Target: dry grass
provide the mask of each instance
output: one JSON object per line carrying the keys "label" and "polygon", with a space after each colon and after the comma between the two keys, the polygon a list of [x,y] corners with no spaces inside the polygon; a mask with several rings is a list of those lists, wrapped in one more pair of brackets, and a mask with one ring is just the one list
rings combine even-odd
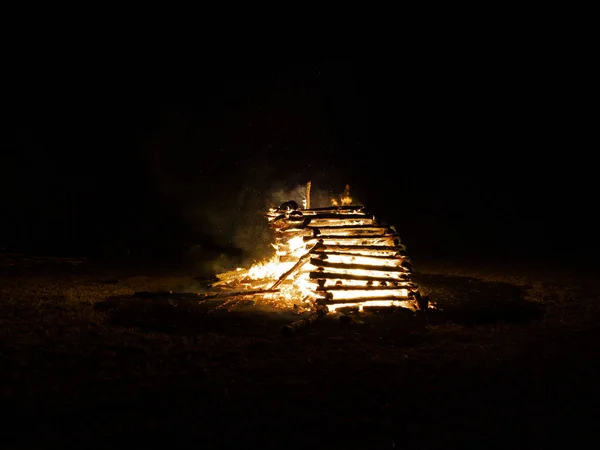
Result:
{"label": "dry grass", "polygon": [[281,326],[297,317],[292,311],[270,311],[247,304],[215,310],[218,302],[163,301],[128,298],[133,292],[199,289],[202,283],[185,273],[120,274],[114,271],[15,275],[0,276],[0,399],[5,415],[3,441],[12,448],[83,445],[87,448],[131,447],[131,438],[140,446],[164,438],[172,448],[191,440],[202,448],[234,448],[245,442],[276,448],[389,448],[401,446],[431,448],[465,445],[491,447],[545,445],[563,433],[583,437],[591,433],[598,394],[596,384],[598,351],[599,285],[595,279],[560,273],[422,262],[416,277],[424,292],[434,299],[440,309],[429,314],[373,314],[358,316],[347,326],[330,316],[292,337],[281,336]]}

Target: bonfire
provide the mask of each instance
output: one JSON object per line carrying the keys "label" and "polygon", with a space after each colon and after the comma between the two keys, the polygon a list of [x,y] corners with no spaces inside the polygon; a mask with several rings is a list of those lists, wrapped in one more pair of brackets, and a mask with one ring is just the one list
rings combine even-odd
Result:
{"label": "bonfire", "polygon": [[411,278],[412,269],[406,250],[395,228],[380,222],[361,205],[356,205],[350,195],[349,185],[341,196],[332,199],[329,207],[310,208],[310,182],[301,206],[292,200],[271,208],[265,213],[268,224],[274,232],[274,254],[270,259],[256,264],[248,269],[241,268],[216,276],[220,280],[212,288],[237,292],[241,295],[251,292],[268,300],[277,306],[324,310],[328,312],[352,310],[362,311],[368,308],[397,307],[415,310],[428,308],[427,302],[419,293],[419,289]]}

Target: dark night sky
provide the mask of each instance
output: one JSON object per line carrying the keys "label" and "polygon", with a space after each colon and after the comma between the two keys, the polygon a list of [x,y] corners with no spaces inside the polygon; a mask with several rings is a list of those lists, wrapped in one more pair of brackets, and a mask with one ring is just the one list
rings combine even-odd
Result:
{"label": "dark night sky", "polygon": [[396,225],[412,253],[440,255],[463,252],[477,254],[523,253],[559,248],[582,251],[595,244],[588,235],[595,182],[593,168],[580,135],[581,123],[569,112],[569,90],[558,87],[552,61],[524,54],[510,55],[489,51],[483,54],[453,55],[423,64],[403,64],[401,60],[380,57],[302,61],[235,57],[184,63],[144,58],[135,61],[107,56],[83,62],[68,55],[35,58],[15,68],[5,99],[1,156],[3,217],[0,244],[9,248],[96,255],[124,245],[147,250],[197,243],[244,247],[240,242],[260,239],[245,228],[262,227],[260,212],[275,190],[290,190],[310,179],[315,189],[342,190],[345,184],[377,215]]}

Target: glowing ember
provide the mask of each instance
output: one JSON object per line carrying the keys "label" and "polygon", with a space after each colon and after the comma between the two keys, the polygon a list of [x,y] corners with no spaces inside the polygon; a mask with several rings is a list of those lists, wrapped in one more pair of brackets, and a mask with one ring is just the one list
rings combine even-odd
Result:
{"label": "glowing ember", "polygon": [[365,306],[384,307],[394,306],[412,309],[427,308],[427,302],[423,303],[417,287],[411,280],[411,265],[395,228],[381,224],[361,206],[351,206],[353,201],[349,194],[349,185],[339,199],[332,199],[333,207],[310,209],[305,206],[310,204],[310,187],[309,183],[303,209],[291,200],[277,208],[271,208],[266,215],[270,226],[275,232],[274,255],[270,260],[253,265],[250,269],[239,269],[219,275],[220,285],[251,290],[263,290],[283,307],[304,302],[326,306],[331,312],[343,308],[354,308],[362,311]]}

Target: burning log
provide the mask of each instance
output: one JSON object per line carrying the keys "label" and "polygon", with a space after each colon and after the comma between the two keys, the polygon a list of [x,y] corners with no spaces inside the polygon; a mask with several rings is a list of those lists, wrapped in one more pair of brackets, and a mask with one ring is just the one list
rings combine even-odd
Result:
{"label": "burning log", "polygon": [[341,290],[346,291],[362,291],[366,292],[373,291],[392,291],[400,289],[398,288],[406,289],[410,291],[416,290],[417,286],[411,282],[399,282],[395,285],[389,286],[352,286],[336,285],[325,287],[326,286],[320,287],[320,286],[315,289],[315,292],[322,295],[324,291],[325,292]]}
{"label": "burning log", "polygon": [[391,272],[400,272],[407,273],[411,271],[405,267],[407,266],[401,266],[402,262],[400,260],[398,266],[378,266],[366,264],[329,262],[330,261],[314,258],[309,261],[315,266],[320,267],[353,270],[359,269],[372,271]]}
{"label": "burning log", "polygon": [[381,245],[382,246],[368,245],[348,245],[326,244],[322,251],[328,252],[330,251],[337,252],[353,252],[357,255],[374,256],[378,255],[385,256],[407,256],[404,245],[403,244],[391,246],[387,246]]}
{"label": "burning log", "polygon": [[321,233],[326,232],[337,235],[351,235],[355,236],[366,235],[382,235],[391,234],[394,232],[389,228],[376,225],[366,225],[362,224],[360,225],[348,225],[344,226],[336,225],[328,225],[324,226],[314,225],[308,225],[306,228],[317,231]]}
{"label": "burning log", "polygon": [[315,212],[315,213],[327,211],[362,211],[364,210],[364,206],[354,206],[342,205],[340,206],[332,206],[316,208],[310,208],[308,212],[310,213]]}
{"label": "burning log", "polygon": [[347,280],[356,280],[365,281],[380,282],[393,283],[399,280],[409,280],[409,274],[399,274],[397,278],[368,276],[348,274],[341,273],[319,272],[311,272],[308,277],[312,280],[326,279]]}
{"label": "burning log", "polygon": [[328,219],[312,218],[308,216],[310,220],[310,226],[317,227],[325,226],[360,225],[378,225],[374,219],[365,216],[358,219],[350,219],[340,218]]}
{"label": "burning log", "polygon": [[351,212],[353,213],[335,212],[320,212],[312,214],[305,211],[303,214],[312,218],[310,219],[369,219],[373,219],[373,218],[362,213],[357,213]]}
{"label": "burning log", "polygon": [[406,296],[393,296],[389,295],[387,296],[383,296],[362,298],[342,299],[335,300],[327,298],[322,297],[317,299],[316,302],[319,305],[326,306],[340,304],[354,304],[358,303],[379,302],[385,301],[388,302],[410,302],[413,300]]}
{"label": "burning log", "polygon": [[[350,259],[359,258],[362,260],[385,261],[391,261],[400,263],[403,261],[408,261],[408,257],[399,257],[399,255],[388,255],[366,254],[346,252],[336,252],[319,250],[314,252],[317,256],[326,259],[331,256],[335,257],[350,258]],[[326,246],[322,249],[330,248],[330,246]],[[376,247],[379,249],[380,247]]]}
{"label": "burning log", "polygon": [[369,234],[344,235],[340,234],[338,235],[334,234],[328,235],[323,235],[318,233],[311,236],[303,236],[304,240],[320,239],[327,240],[334,240],[338,241],[345,240],[364,240],[371,241],[373,240],[378,241],[391,240],[398,239],[398,243],[400,242],[398,234],[383,234],[379,235]]}

